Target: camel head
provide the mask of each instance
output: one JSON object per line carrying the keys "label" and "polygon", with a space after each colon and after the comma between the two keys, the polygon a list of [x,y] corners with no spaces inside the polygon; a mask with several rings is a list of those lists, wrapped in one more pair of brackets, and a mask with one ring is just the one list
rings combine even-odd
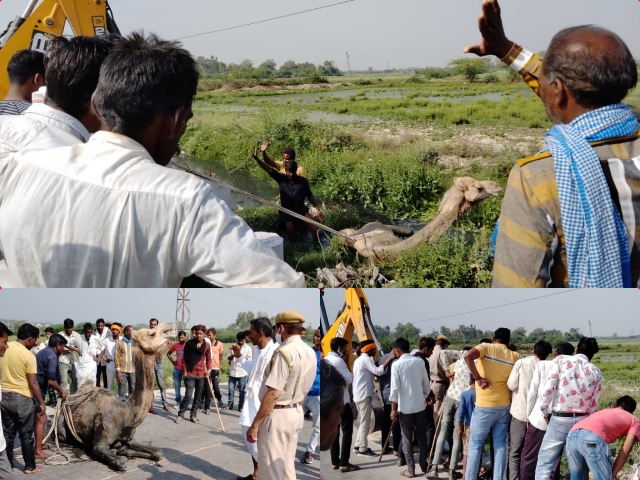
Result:
{"label": "camel head", "polygon": [[467,212],[473,206],[492,196],[496,196],[503,190],[497,183],[488,180],[480,181],[474,179],[470,177],[455,177],[454,184],[445,194],[440,205],[439,211],[446,214],[456,214],[460,216]]}
{"label": "camel head", "polygon": [[163,323],[152,329],[145,328],[140,330],[134,331],[132,336],[134,344],[137,347],[146,354],[159,356],[169,349],[172,344],[171,337],[176,335],[175,327],[173,323]]}

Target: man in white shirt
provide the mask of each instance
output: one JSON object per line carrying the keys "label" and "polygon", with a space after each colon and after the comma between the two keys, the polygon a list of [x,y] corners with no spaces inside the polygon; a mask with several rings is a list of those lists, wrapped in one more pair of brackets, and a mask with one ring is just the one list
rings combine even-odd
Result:
{"label": "man in white shirt", "polygon": [[537,365],[540,361],[544,361],[552,352],[551,343],[540,339],[534,346],[533,355],[516,361],[507,381],[507,386],[512,392],[512,401],[510,412],[512,417],[510,425],[508,449],[508,455],[507,476],[508,480],[520,480],[520,471],[521,457],[527,426],[527,401],[530,385]]}
{"label": "man in white shirt", "polygon": [[247,224],[230,210],[211,184],[188,173],[167,168],[192,115],[191,105],[196,92],[199,75],[195,59],[175,42],[163,41],[151,34],[147,38],[135,33],[118,41],[103,64],[93,100],[95,109],[101,118],[102,129],[86,143],[52,150],[21,153],[11,157],[5,175],[0,177],[0,260],[4,258],[14,287],[178,287],[183,279],[195,275],[207,283],[221,287],[305,287],[304,276],[276,257],[272,251],[261,244]]}
{"label": "man in white shirt", "polygon": [[[74,394],[78,387],[75,359],[75,354],[79,352],[79,347],[81,339],[79,334],[73,330],[74,326],[74,321],[68,318],[63,321],[63,331],[59,332],[67,341],[65,352],[59,356],[59,368],[61,379],[61,385],[64,390]],[[69,376],[71,381],[69,386]]]}
{"label": "man in white shirt", "polygon": [[374,377],[382,375],[390,363],[395,359],[397,354],[392,352],[383,365],[377,367],[374,363],[372,359],[377,353],[377,349],[376,344],[372,342],[360,348],[362,354],[355,360],[353,368],[353,399],[357,406],[359,422],[358,432],[354,449],[359,449],[358,456],[368,456],[373,457],[378,455],[368,447],[368,436],[370,428],[372,404],[372,400],[374,389]]}
{"label": "man in white shirt", "polygon": [[548,426],[540,448],[535,476],[535,480],[549,480],[554,464],[560,456],[565,444],[570,428],[585,417],[597,411],[602,387],[602,372],[590,362],[594,355],[600,350],[596,339],[591,337],[582,337],[578,343],[576,356],[565,356],[555,359],[547,377],[543,382],[539,391],[541,399],[540,408],[545,417]]}
{"label": "man in white shirt", "polygon": [[[245,398],[246,387],[248,372],[243,367],[243,363],[239,358],[234,355],[233,345],[229,351],[228,360],[230,361],[228,387],[228,402],[227,409],[232,410],[235,396],[235,389],[238,388],[239,404],[238,411],[242,411]],[[236,345],[240,347],[240,355],[247,361],[251,361],[253,354],[252,349],[246,343],[246,339],[247,335],[245,331],[241,331],[236,336]]]}
{"label": "man in white shirt", "polygon": [[[49,75],[45,74],[48,84],[45,102],[30,105],[22,115],[0,115],[0,179],[4,175],[11,153],[35,149],[46,149],[86,142],[90,134],[100,129],[100,121],[90,107],[91,96],[97,85],[100,67],[110,50],[113,42],[101,37],[54,37],[49,43],[49,53],[45,60]],[[0,254],[0,285],[5,287],[14,286],[14,280]]]}
{"label": "man in white shirt", "polygon": [[411,432],[415,430],[420,449],[419,464],[423,473],[427,473],[427,460],[428,452],[426,432],[427,427],[424,413],[427,398],[431,392],[429,375],[421,358],[410,355],[410,346],[409,341],[403,338],[398,338],[394,344],[393,357],[401,355],[399,359],[393,363],[391,370],[391,376],[390,399],[392,407],[391,416],[392,421],[399,420],[402,432],[402,447],[406,458],[407,468],[400,475],[411,478],[415,477],[415,463],[414,459]]}
{"label": "man in white shirt", "polygon": [[97,85],[101,65],[111,49],[112,41],[103,37],[91,37],[81,36],[72,38],[62,37],[52,38],[49,42],[49,55],[45,57],[47,93],[44,103],[31,104],[21,116],[0,116],[0,175],[3,170],[9,156],[15,152],[34,149],[46,149],[86,142],[91,134],[100,128],[100,121],[91,108],[91,97]]}
{"label": "man in white shirt", "polygon": [[120,334],[124,327],[118,322],[114,322],[111,326],[110,331],[111,335],[105,338],[103,342],[105,347],[102,359],[106,365],[106,377],[107,375],[106,388],[108,391],[112,391],[113,383],[116,376],[115,355],[116,346],[118,342]]}
{"label": "man in white shirt", "polygon": [[88,380],[95,382],[97,367],[97,363],[101,357],[104,350],[103,344],[93,334],[93,327],[91,323],[85,323],[83,330],[83,334],[80,338],[79,349],[79,358],[76,365],[77,383],[79,388]]}
{"label": "man in white shirt", "polygon": [[[534,480],[535,476],[535,470],[541,445],[547,428],[547,424],[540,408],[540,385],[547,377],[553,365],[554,360],[545,360],[537,363],[532,377],[527,396],[526,411],[528,423],[527,429],[522,450],[520,469],[520,480]],[[575,348],[571,343],[565,342],[560,342],[556,347],[553,354],[557,357],[563,355],[574,355]],[[559,478],[559,461],[554,468],[554,475],[550,478]]]}
{"label": "man in white shirt", "polygon": [[273,329],[270,320],[264,316],[251,320],[248,336],[254,346],[252,356],[248,359],[242,355],[242,347],[236,343],[230,346],[234,356],[248,373],[247,390],[247,397],[239,419],[243,436],[253,462],[253,473],[243,477],[237,477],[245,480],[258,480],[258,452],[257,443],[251,443],[246,440],[246,434],[253,422],[261,404],[259,396],[259,392],[264,380],[264,372],[278,346],[271,339]]}
{"label": "man in white shirt", "polygon": [[[356,471],[361,468],[350,463],[351,446],[353,434],[353,412],[351,406],[351,400],[348,386],[352,384],[353,376],[344,358],[348,354],[347,349],[349,342],[345,339],[340,337],[331,339],[330,344],[331,351],[324,359],[336,369],[344,379],[346,384],[343,394],[343,400],[344,406],[341,415],[341,422],[336,437],[331,446],[331,454],[332,464],[334,469],[340,469],[342,473]],[[342,448],[340,445],[340,429],[342,432]]]}
{"label": "man in white shirt", "polygon": [[[105,327],[105,323],[104,319],[100,318],[96,322],[96,329],[93,334],[105,347],[106,345],[105,340],[111,336],[111,331]],[[96,382],[96,386],[100,387],[100,379],[102,376],[102,386],[106,388],[107,384],[107,364],[104,359],[101,359],[97,366]]]}

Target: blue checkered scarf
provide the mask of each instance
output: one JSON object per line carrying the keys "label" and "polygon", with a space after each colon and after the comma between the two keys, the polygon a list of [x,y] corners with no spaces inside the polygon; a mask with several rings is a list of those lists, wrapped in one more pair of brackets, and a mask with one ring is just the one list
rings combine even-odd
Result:
{"label": "blue checkered scarf", "polygon": [[554,160],[566,249],[570,288],[590,287],[595,288],[631,287],[630,258],[624,223],[614,203],[596,152],[588,143],[635,134],[640,127],[639,123],[629,107],[623,104],[614,104],[581,115],[567,125],[556,125],[546,134],[545,143]]}

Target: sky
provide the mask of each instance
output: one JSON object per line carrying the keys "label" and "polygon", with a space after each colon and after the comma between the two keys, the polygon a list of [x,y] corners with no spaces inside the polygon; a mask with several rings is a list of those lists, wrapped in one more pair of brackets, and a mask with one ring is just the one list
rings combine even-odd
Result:
{"label": "sky", "polygon": [[[125,325],[147,323],[150,318],[158,318],[160,323],[175,322],[178,289],[1,289],[0,294],[0,318],[10,320],[25,320],[29,322],[59,324],[66,318],[71,318],[78,324],[89,322],[94,323],[99,318],[104,318],[107,323],[117,321]],[[318,324],[319,299],[317,289],[242,289],[238,290],[222,289],[191,289],[189,293],[191,315],[190,325],[202,324],[208,327],[224,328],[235,321],[238,311],[267,312],[268,316],[274,316],[281,311],[295,310],[307,318],[307,326]]]}
{"label": "sky", "polygon": [[[573,327],[580,329],[583,334],[589,334],[589,319],[592,323],[592,331],[594,336],[610,336],[614,333],[623,336],[640,333],[640,325],[637,320],[640,309],[640,289],[616,290],[559,290],[489,289],[367,289],[366,294],[370,306],[372,323],[382,326],[390,325],[392,331],[398,323],[412,323],[425,334],[444,326],[453,330],[460,325],[474,325],[484,331],[504,327],[512,329],[524,326],[529,333],[536,328],[566,330]],[[344,292],[337,289],[326,289],[324,299],[329,322],[333,322],[344,303]],[[486,310],[463,314],[480,309]],[[510,304],[498,308],[490,308]]]}
{"label": "sky", "polygon": [[[287,60],[319,64],[332,59],[341,70],[347,69],[345,52],[349,52],[352,69],[444,66],[453,59],[461,56],[465,45],[478,42],[477,18],[482,0],[354,0],[341,5],[264,23],[213,34],[184,39],[184,46],[197,56],[216,56],[225,63],[239,63],[246,58],[252,60],[256,66],[268,59],[274,59],[279,66]],[[173,39],[258,21],[336,3],[342,0],[237,0],[227,2],[212,0],[110,0],[116,21],[123,33],[143,29],[154,32],[164,38]],[[545,50],[553,34],[565,27],[593,23],[615,31],[626,41],[635,57],[640,57],[640,29],[636,26],[640,13],[640,3],[636,0],[504,0],[500,3],[507,37],[534,51]],[[0,25],[5,25],[24,10],[28,0],[5,0],[0,3]]]}

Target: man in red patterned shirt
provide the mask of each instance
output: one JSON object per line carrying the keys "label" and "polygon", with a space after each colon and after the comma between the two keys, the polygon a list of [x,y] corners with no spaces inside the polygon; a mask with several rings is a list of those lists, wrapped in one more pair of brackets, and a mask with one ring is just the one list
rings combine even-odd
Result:
{"label": "man in red patterned shirt", "polygon": [[191,330],[193,338],[185,343],[182,366],[186,391],[181,403],[178,415],[175,420],[175,423],[181,423],[185,413],[192,399],[195,398],[191,408],[190,420],[194,423],[199,423],[196,417],[197,411],[197,403],[203,391],[205,379],[209,377],[212,366],[211,354],[209,345],[204,339],[206,328],[204,325],[195,325]]}
{"label": "man in red patterned shirt", "polygon": [[561,453],[570,429],[583,418],[597,411],[602,387],[602,372],[590,362],[594,355],[600,350],[595,338],[582,337],[578,345],[576,356],[561,356],[556,360],[540,390],[541,409],[548,425],[540,450],[535,475],[535,480],[549,480],[554,464]]}

